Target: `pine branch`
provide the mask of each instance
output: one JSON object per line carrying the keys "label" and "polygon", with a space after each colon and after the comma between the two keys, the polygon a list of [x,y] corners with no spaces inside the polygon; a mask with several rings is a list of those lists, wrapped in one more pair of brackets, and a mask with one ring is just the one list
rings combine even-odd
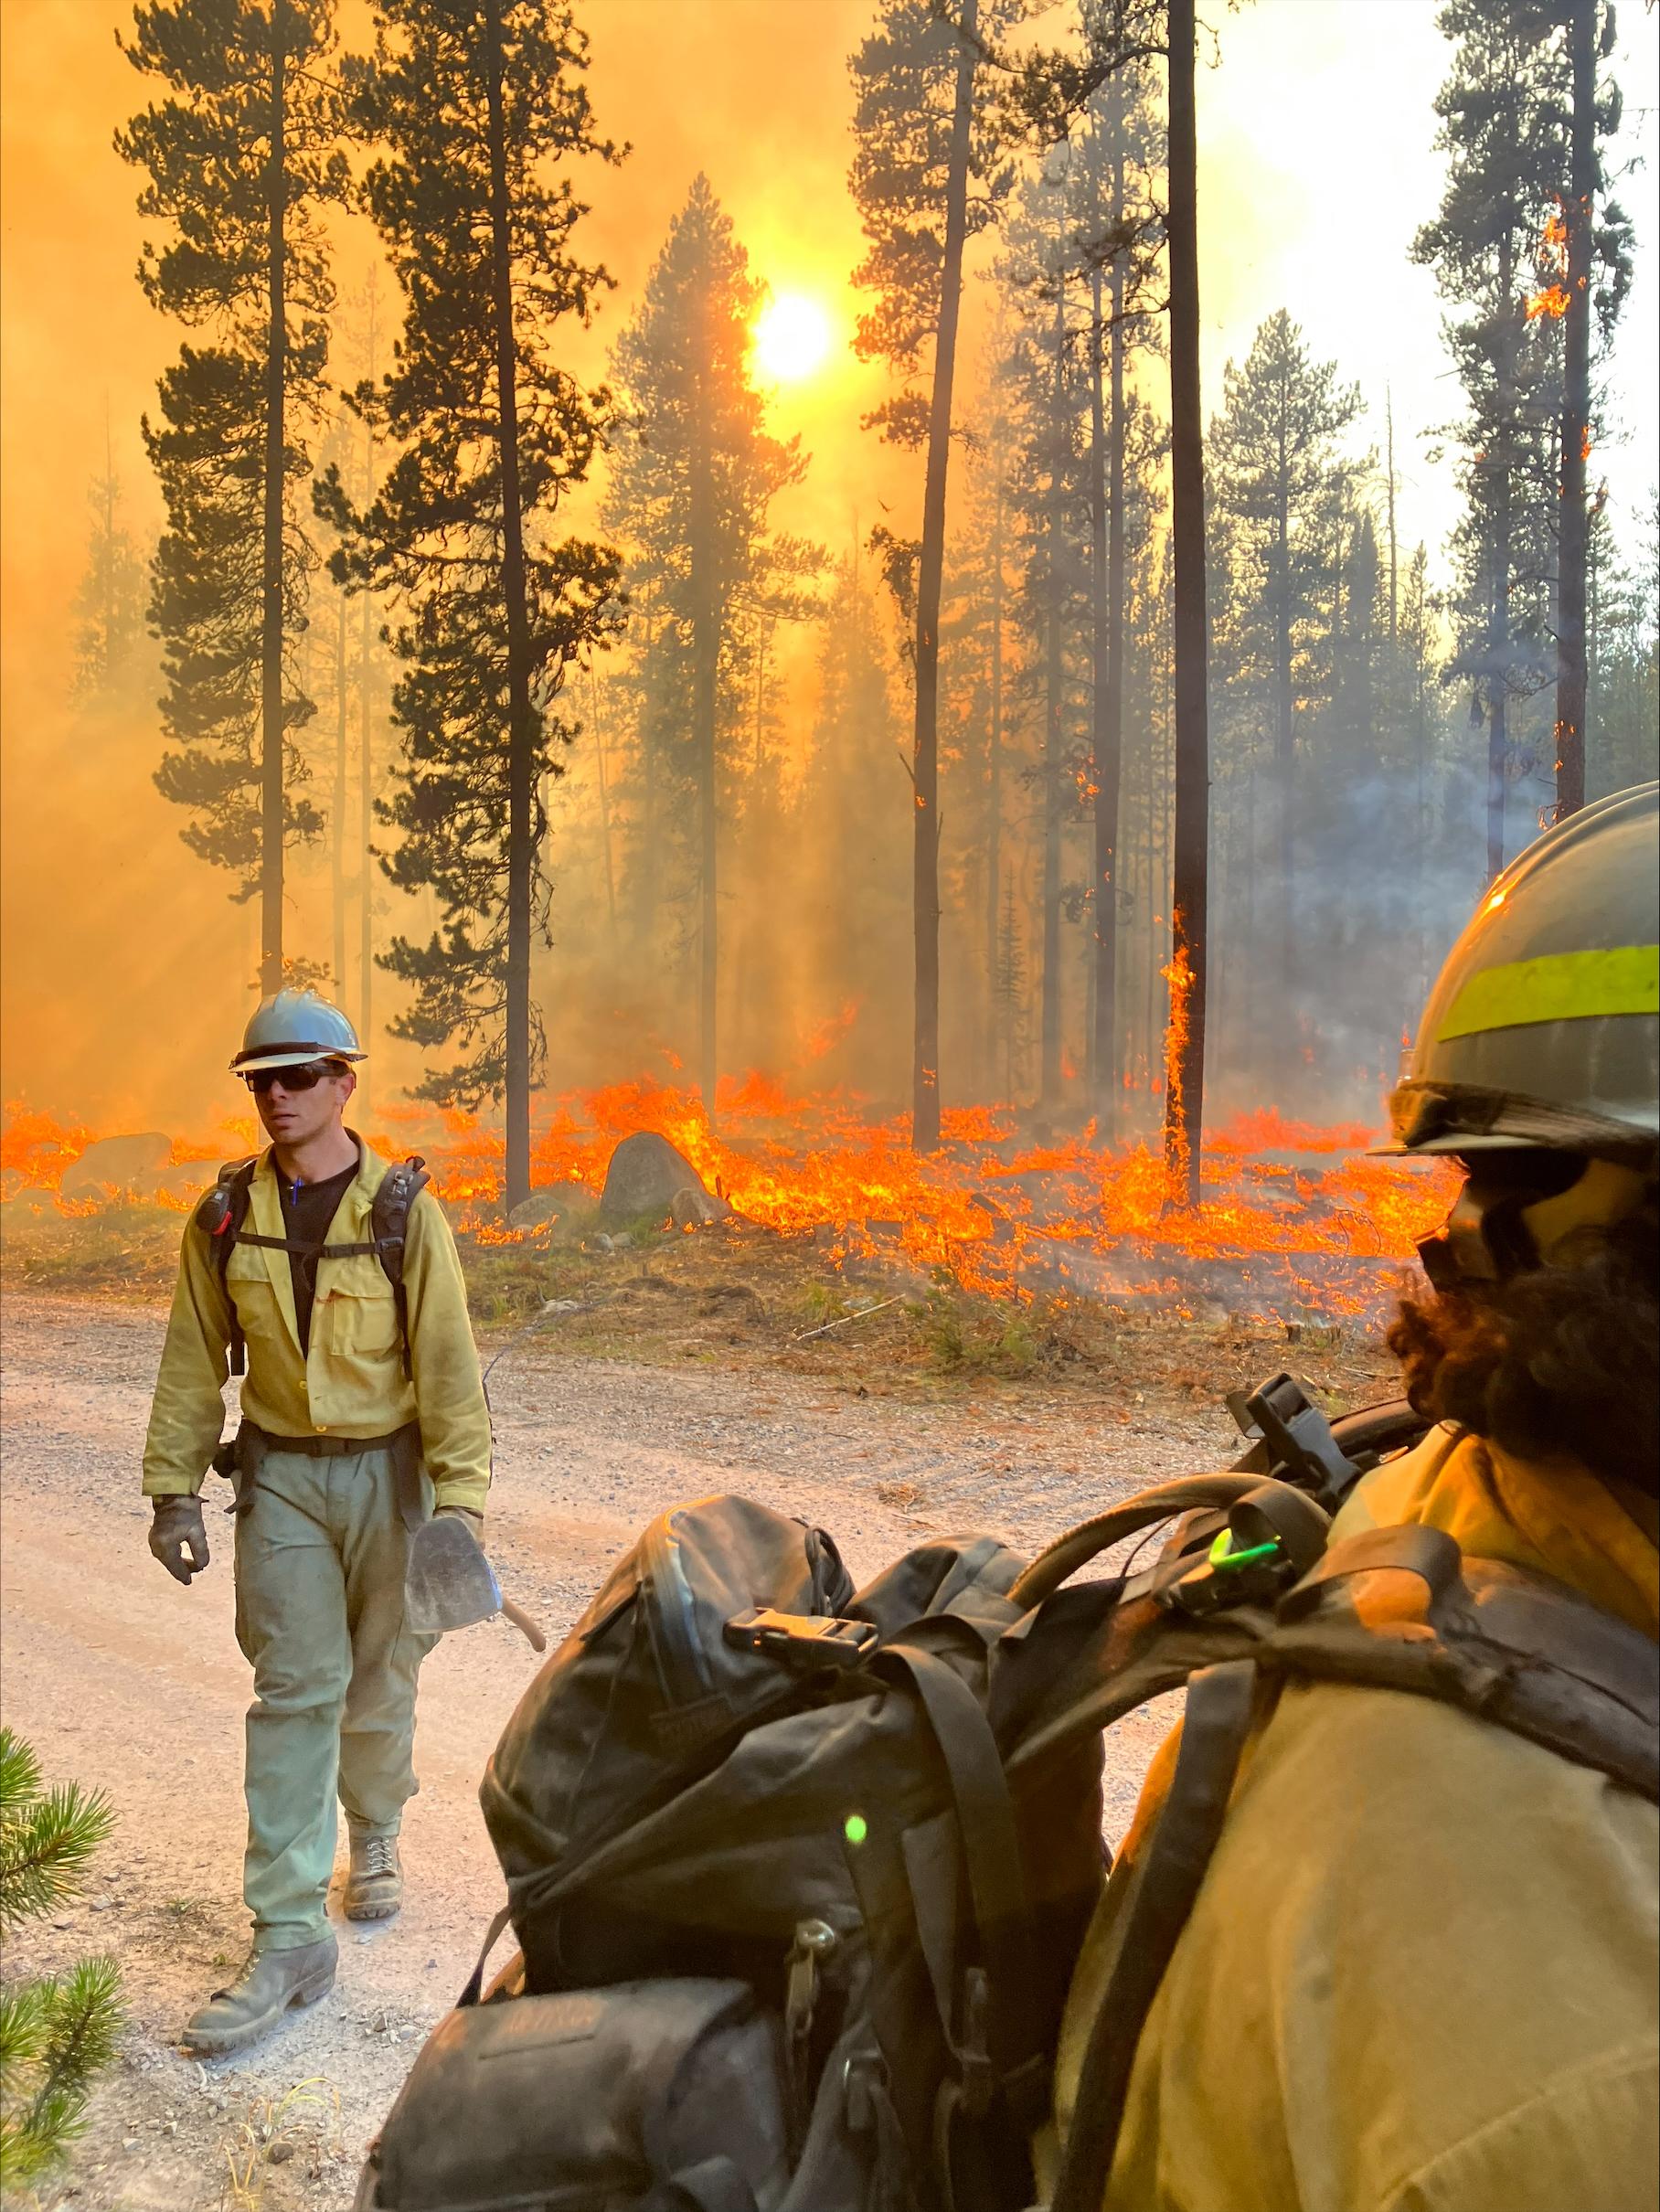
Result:
{"label": "pine branch", "polygon": [[0,2118],[0,2173],[9,2184],[27,2181],[51,2168],[86,2125],[86,2110],[94,2077],[112,2058],[123,2018],[119,2000],[120,1973],[113,1958],[103,1954],[80,1961],[66,1977],[46,1977],[10,1988],[0,1998],[0,2079],[5,2093]]}
{"label": "pine branch", "polygon": [[8,1794],[0,1821],[0,1926],[8,1929],[45,1912],[78,1891],[84,1865],[112,1832],[115,1813],[106,1793],[68,1783],[15,1805]]}

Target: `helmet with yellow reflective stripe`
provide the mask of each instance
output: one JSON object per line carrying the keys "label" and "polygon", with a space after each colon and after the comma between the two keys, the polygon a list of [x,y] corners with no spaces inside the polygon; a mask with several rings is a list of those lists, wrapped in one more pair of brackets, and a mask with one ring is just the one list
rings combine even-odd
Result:
{"label": "helmet with yellow reflective stripe", "polygon": [[1451,952],[1428,1002],[1409,1072],[1390,1100],[1391,1153],[1472,1154],[1506,1150],[1559,1150],[1638,1164],[1652,1156],[1660,1135],[1660,786],[1651,782],[1596,802],[1544,834],[1496,879]]}

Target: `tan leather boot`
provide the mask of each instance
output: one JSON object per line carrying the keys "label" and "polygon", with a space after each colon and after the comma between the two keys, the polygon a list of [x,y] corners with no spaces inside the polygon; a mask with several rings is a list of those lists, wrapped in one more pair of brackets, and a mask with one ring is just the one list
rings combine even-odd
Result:
{"label": "tan leather boot", "polygon": [[397,1836],[364,1836],[351,1835],[349,1864],[343,1897],[344,1916],[354,1921],[384,1920],[396,1914],[401,1907],[403,1884]]}
{"label": "tan leather boot", "polygon": [[337,1945],[331,1933],[317,1941],[296,1949],[251,1951],[235,1983],[215,1994],[188,2021],[181,2037],[184,2048],[196,2056],[218,2056],[240,2049],[272,2029],[290,2007],[313,2004],[327,1994],[335,1978]]}

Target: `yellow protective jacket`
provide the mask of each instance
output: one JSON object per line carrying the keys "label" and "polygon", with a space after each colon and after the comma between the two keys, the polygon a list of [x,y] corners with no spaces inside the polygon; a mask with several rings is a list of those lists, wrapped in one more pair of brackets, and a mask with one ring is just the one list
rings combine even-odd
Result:
{"label": "yellow protective jacket", "polygon": [[[381,1435],[419,1420],[423,1456],[438,1503],[484,1511],[492,1470],[490,1425],[459,1261],[447,1219],[431,1191],[421,1191],[409,1214],[404,1268],[410,1333],[410,1373],[405,1371],[394,1291],[374,1254],[319,1260],[307,1355],[301,1355],[288,1253],[239,1243],[231,1250],[222,1285],[204,1233],[192,1218],[184,1235],[178,1276],[153,1402],[144,1457],[144,1494],[153,1496],[197,1493],[222,1433],[232,1301],[246,1341],[248,1370],[240,1394],[244,1417],[274,1435]],[[368,1240],[373,1199],[387,1166],[359,1141],[360,1170],[344,1195],[327,1234],[330,1244]],[[268,1150],[251,1177],[248,1226],[257,1234],[280,1237],[285,1233],[275,1169]]]}
{"label": "yellow protective jacket", "polygon": [[[1660,1812],[1601,1776],[1455,1708],[1399,1692],[1315,1684],[1287,1688],[1248,1753],[1218,1848],[1143,2032],[1104,2207],[1111,2212],[1654,2212],[1660,2186],[1656,1902],[1660,1888]],[[1473,1439],[1440,1430],[1361,1484],[1336,1524],[1334,1541],[1371,1526],[1421,1522],[1446,1530],[1465,1550],[1551,1575],[1654,1637],[1658,1624],[1654,1501],[1617,1498],[1581,1466],[1523,1464]],[[1057,2067],[1057,2121],[1065,2131],[1126,1881],[1174,1768],[1174,1738],[1162,1748],[1074,1977]]]}

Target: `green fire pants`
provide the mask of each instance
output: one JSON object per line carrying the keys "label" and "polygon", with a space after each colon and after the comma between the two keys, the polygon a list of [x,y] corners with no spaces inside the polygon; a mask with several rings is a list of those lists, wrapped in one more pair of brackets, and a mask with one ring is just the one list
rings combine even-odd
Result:
{"label": "green fire pants", "polygon": [[327,1930],[325,1903],[336,1846],[335,1792],[356,1834],[395,1834],[404,1803],[416,1791],[412,1745],[418,1670],[437,1638],[415,1633],[404,1622],[407,1542],[393,1452],[384,1448],[317,1459],[293,1452],[267,1451],[236,1526],[237,1633],[254,1672],[255,1699],[246,1717],[245,1793],[249,1816],[243,1890],[260,1950],[291,1949],[315,1941]]}

